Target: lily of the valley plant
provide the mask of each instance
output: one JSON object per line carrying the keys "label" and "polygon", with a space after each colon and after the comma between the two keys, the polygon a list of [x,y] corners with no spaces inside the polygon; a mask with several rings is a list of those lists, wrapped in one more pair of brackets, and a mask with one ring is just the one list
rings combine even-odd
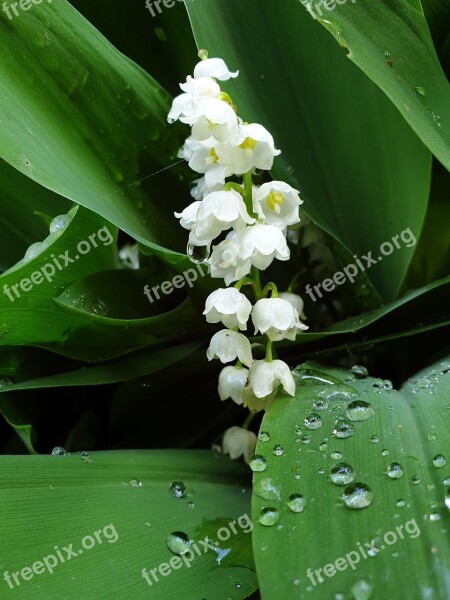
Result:
{"label": "lily of the valley plant", "polygon": [[[203,59],[196,65],[193,75],[180,85],[183,93],[174,99],[168,118],[169,122],[179,120],[191,127],[191,133],[178,155],[187,160],[192,169],[203,176],[197,180],[191,193],[195,201],[175,216],[180,219],[180,225],[189,231],[188,254],[193,262],[206,262],[212,277],[224,279],[225,287],[215,290],[206,300],[204,314],[208,323],[220,323],[225,327],[213,335],[207,353],[208,360],[218,359],[225,364],[235,362],[220,372],[218,389],[221,400],[230,398],[238,404],[246,406],[253,412],[266,409],[274,399],[280,386],[290,395],[295,395],[295,382],[286,362],[273,358],[273,342],[285,339],[294,341],[297,335],[308,328],[301,320],[303,300],[291,292],[279,293],[275,282],[261,283],[260,271],[266,270],[274,260],[289,261],[290,253],[286,238],[288,227],[300,223],[299,207],[302,202],[297,191],[283,181],[271,181],[260,186],[253,185],[254,171],[269,171],[280,151],[276,149],[272,135],[259,123],[245,123],[237,114],[231,96],[222,91],[218,82],[237,77],[220,58],[208,58],[204,50],[198,54]],[[252,355],[252,347],[247,335],[251,318],[255,334],[260,333],[266,337],[266,355],[264,360],[255,360]],[[252,292],[253,305],[246,294],[247,289]]]}

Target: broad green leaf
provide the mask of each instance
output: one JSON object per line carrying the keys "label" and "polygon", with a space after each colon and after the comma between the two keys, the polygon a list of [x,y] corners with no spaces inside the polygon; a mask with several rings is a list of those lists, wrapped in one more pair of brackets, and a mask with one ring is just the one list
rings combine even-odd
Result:
{"label": "broad green leaf", "polygon": [[[360,370],[346,371],[307,364],[293,371],[298,384],[295,398],[284,396],[277,398],[262,420],[256,453],[264,457],[266,470],[254,474],[253,517],[255,523],[254,552],[263,600],[276,599],[336,598],[338,594],[355,600],[398,597],[419,598],[426,592],[430,597],[447,598],[450,592],[447,570],[450,558],[448,535],[450,513],[448,460],[450,456],[449,418],[450,361],[441,360],[410,379],[396,392],[389,381],[368,377]],[[276,511],[268,514],[267,507]]]}
{"label": "broad green leaf", "polygon": [[[117,50],[65,0],[37,5],[23,18],[8,19],[1,11],[0,46],[3,52],[0,67],[0,108],[3,124],[0,139],[0,156],[14,167],[47,188],[100,214],[140,241],[166,254],[161,247],[179,250],[178,229],[173,216],[173,206],[165,200],[169,183],[172,197],[189,197],[187,184],[182,185],[167,171],[151,176],[176,161],[176,153],[181,143],[177,127],[168,127],[166,117],[171,98],[155,80]],[[184,258],[174,254],[171,260],[178,261]]]}
{"label": "broad green leaf", "polygon": [[[12,592],[18,598],[48,599],[53,598],[143,599],[154,596],[158,598],[229,598],[236,600],[244,599],[257,587],[251,551],[250,499],[247,470],[225,458],[203,451],[116,451],[91,453],[83,461],[80,455],[54,456],[3,456],[1,460],[3,477],[0,504],[3,517],[3,532],[0,542],[3,570],[9,572],[11,584],[5,578],[2,582],[3,595]],[[184,532],[201,551],[190,561],[175,561],[175,555],[167,546],[167,537],[174,532]],[[186,487],[185,497],[177,497],[170,489],[172,482],[182,482]],[[218,551],[204,549],[200,542],[206,538],[219,543]],[[30,575],[25,566],[36,567],[32,578],[15,581],[13,573]],[[177,568],[161,567],[162,573],[155,571],[157,582],[150,571],[171,560]],[[39,567],[36,563],[50,556],[45,563],[55,568]],[[151,585],[143,578],[142,569],[147,569]]]}
{"label": "broad green leaf", "polygon": [[[381,0],[375,4],[370,0],[349,0],[330,10],[324,7],[322,15],[314,11],[317,21],[331,32],[341,46],[348,50],[348,57],[387,95],[422,141],[446,168],[450,169],[450,88],[437,56],[423,10],[419,10],[406,0]],[[436,2],[425,2],[426,14],[435,21]],[[448,8],[438,9],[439,19],[448,13]],[[314,7],[314,2],[307,0],[303,3],[310,8]]]}
{"label": "broad green leaf", "polygon": [[[334,41],[311,17],[298,0],[283,0],[282,4],[268,0],[186,0],[198,47],[209,49],[210,56],[222,56],[231,69],[240,69],[240,78],[226,83],[226,90],[236,102],[239,113],[245,120],[259,122],[269,129],[282,153],[275,161],[273,177],[286,180],[303,193],[305,211],[320,226],[359,258],[371,251],[376,260],[381,245],[408,228],[418,237],[424,221],[430,182],[431,156],[392,104],[373,82],[349,61]],[[367,274],[385,301],[394,298],[411,260],[414,247],[402,247],[371,268]],[[389,69],[382,54],[383,69]]]}

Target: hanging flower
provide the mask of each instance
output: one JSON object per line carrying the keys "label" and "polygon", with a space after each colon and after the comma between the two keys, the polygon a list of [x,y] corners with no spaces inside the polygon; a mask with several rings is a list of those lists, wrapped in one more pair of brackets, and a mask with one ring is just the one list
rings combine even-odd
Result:
{"label": "hanging flower", "polygon": [[194,78],[207,77],[211,77],[220,81],[225,81],[231,78],[235,78],[239,75],[239,71],[231,72],[224,61],[218,58],[209,58],[201,61],[197,64],[194,70]]}
{"label": "hanging flower", "polygon": [[295,396],[295,382],[291,372],[287,364],[280,360],[274,360],[269,362],[264,360],[254,362],[249,371],[248,378],[248,386],[257,398],[265,398],[271,395],[281,385],[286,392],[291,396]]}
{"label": "hanging flower", "polygon": [[284,182],[278,181],[273,181],[256,188],[253,201],[253,210],[257,214],[259,219],[263,221],[268,225],[272,225],[284,230],[289,226],[300,222],[299,211],[299,207],[302,202],[299,196],[299,192]]}
{"label": "hanging flower", "polygon": [[298,332],[309,329],[300,320],[298,312],[290,302],[281,298],[267,298],[258,300],[253,308],[252,315],[252,320],[255,327],[255,333],[266,334],[270,341],[279,341],[283,339],[288,339],[294,341]]}
{"label": "hanging flower", "polygon": [[230,329],[237,327],[241,330],[247,330],[247,322],[252,309],[252,306],[246,296],[234,288],[223,288],[214,291],[207,297],[204,313],[207,323],[217,323],[222,322],[224,326]]}
{"label": "hanging flower", "polygon": [[200,142],[208,141],[211,146],[216,143],[224,144],[234,141],[238,133],[239,127],[238,119],[233,109],[225,102],[218,99],[210,98],[201,101],[198,105],[194,114],[190,117],[181,117],[181,121],[192,125],[192,134],[191,139]]}
{"label": "hanging flower", "polygon": [[243,174],[255,168],[265,170],[269,170],[272,168],[274,157],[279,155],[280,151],[275,149],[274,142],[272,135],[261,125],[254,123],[247,125],[241,125],[235,145],[221,148],[218,153],[220,162],[229,165],[233,173],[238,174]]}
{"label": "hanging flower", "polygon": [[295,308],[301,319],[307,319],[303,311],[304,306],[304,302],[302,298],[298,295],[290,292],[282,292],[278,294],[279,298],[286,300]]}
{"label": "hanging flower", "polygon": [[249,368],[253,361],[252,356],[250,340],[242,334],[228,329],[224,329],[216,333],[212,338],[207,353],[207,357],[209,361],[217,358],[224,364],[234,361],[237,359]]}
{"label": "hanging flower", "polygon": [[222,242],[214,246],[210,257],[208,261],[208,265],[210,270],[210,274],[212,278],[223,278],[227,286],[236,281],[249,274],[251,267],[251,263],[249,259],[243,260],[240,255],[239,233],[231,231]]}
{"label": "hanging flower", "polygon": [[218,390],[219,396],[222,401],[231,398],[236,404],[241,405],[243,404],[243,390],[246,384],[248,375],[248,369],[244,368],[245,367],[238,368],[234,366],[225,366],[222,370],[219,376]]}
{"label": "hanging flower", "polygon": [[214,98],[218,97],[221,91],[219,85],[213,79],[206,77],[195,79],[188,75],[187,82],[180,84],[180,88],[185,92],[174,99],[173,103],[168,115],[168,122],[171,123],[183,117],[183,119],[192,117],[196,112],[198,104],[203,100],[207,98]]}
{"label": "hanging flower", "polygon": [[222,444],[223,453],[230,455],[230,458],[234,460],[243,455],[246,463],[248,463],[255,451],[257,440],[256,434],[241,427],[233,426],[224,433]]}
{"label": "hanging flower", "polygon": [[266,270],[275,259],[285,261],[290,258],[290,252],[285,237],[280,229],[271,225],[257,224],[255,226],[246,228],[239,238],[240,250],[239,255],[242,260],[249,260],[253,266],[261,270]]}

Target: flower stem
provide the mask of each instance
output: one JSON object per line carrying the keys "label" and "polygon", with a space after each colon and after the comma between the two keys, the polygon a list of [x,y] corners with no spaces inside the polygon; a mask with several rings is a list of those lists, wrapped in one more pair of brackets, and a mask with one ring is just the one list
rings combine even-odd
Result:
{"label": "flower stem", "polygon": [[246,192],[242,186],[235,182],[229,182],[225,185],[224,189],[225,191],[229,191],[232,189],[236,191],[243,196],[244,196]]}
{"label": "flower stem", "polygon": [[240,290],[243,285],[250,285],[254,286],[255,285],[255,281],[251,278],[247,277],[244,277],[238,281],[234,286],[235,289]]}
{"label": "flower stem", "polygon": [[244,201],[249,215],[253,216],[254,212],[253,211],[253,192],[252,185],[253,187],[252,179],[252,175],[251,170],[243,175],[244,187],[245,192],[244,195]]}
{"label": "flower stem", "polygon": [[249,414],[244,422],[242,426],[242,428],[248,430],[251,423],[256,413],[249,413]]}
{"label": "flower stem", "polygon": [[251,272],[252,277],[254,281],[255,286],[254,291],[255,299],[258,300],[262,297],[262,293],[260,275],[259,271],[256,267],[252,267]]}
{"label": "flower stem", "polygon": [[267,341],[266,350],[266,356],[265,360],[268,362],[272,362],[273,359],[272,354],[272,341],[270,340]]}
{"label": "flower stem", "polygon": [[262,297],[266,297],[269,291],[271,291],[271,298],[278,298],[278,289],[275,283],[273,282],[268,282],[262,291]]}

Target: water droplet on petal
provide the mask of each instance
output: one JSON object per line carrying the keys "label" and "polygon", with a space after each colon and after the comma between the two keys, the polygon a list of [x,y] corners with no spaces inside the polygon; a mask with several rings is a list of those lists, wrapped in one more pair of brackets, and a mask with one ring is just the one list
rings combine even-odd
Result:
{"label": "water droplet on petal", "polygon": [[192,542],[186,533],[178,531],[172,533],[167,536],[166,541],[168,548],[175,554],[179,555],[183,555],[191,549]]}
{"label": "water droplet on petal", "polygon": [[352,402],[347,406],[346,413],[347,417],[352,421],[364,421],[370,418],[375,414],[374,410],[371,405],[367,402],[361,400],[357,400]]}
{"label": "water droplet on petal", "polygon": [[255,455],[250,459],[249,464],[250,468],[255,472],[260,472],[264,471],[267,467],[267,460],[264,456],[260,455]]}
{"label": "water droplet on petal", "polygon": [[288,499],[287,505],[292,512],[297,513],[302,512],[304,509],[305,505],[305,501],[302,495],[296,493],[289,496],[289,501]]}
{"label": "water droplet on petal", "polygon": [[333,483],[337,485],[347,485],[354,481],[356,475],[352,466],[346,463],[341,462],[337,464],[331,469],[330,473],[330,477]]}
{"label": "water droplet on petal", "polygon": [[343,497],[345,503],[349,508],[356,509],[361,509],[366,507],[370,505],[373,499],[373,493],[369,487],[365,484],[360,482],[355,482],[357,483],[352,483],[345,489]]}
{"label": "water droplet on petal", "polygon": [[262,525],[267,526],[272,526],[276,524],[279,520],[280,515],[276,508],[266,507],[261,510],[259,517],[259,521]]}
{"label": "water droplet on petal", "polygon": [[392,463],[391,463],[387,466],[387,470],[386,472],[389,478],[394,479],[400,479],[403,475],[403,470],[400,464],[395,462]]}
{"label": "water droplet on petal", "polygon": [[169,489],[172,495],[177,498],[184,498],[186,495],[186,487],[184,483],[180,481],[175,481],[170,484]]}

